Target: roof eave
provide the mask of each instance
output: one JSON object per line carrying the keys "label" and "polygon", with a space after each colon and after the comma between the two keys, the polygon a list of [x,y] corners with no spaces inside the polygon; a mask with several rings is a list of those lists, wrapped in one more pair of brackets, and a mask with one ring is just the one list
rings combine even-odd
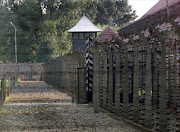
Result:
{"label": "roof eave", "polygon": [[91,33],[102,32],[102,30],[99,30],[95,31],[68,31],[68,33]]}
{"label": "roof eave", "polygon": [[[119,36],[120,36],[125,33],[125,34],[129,34],[128,33],[133,31],[134,28],[136,28],[136,30],[143,30],[145,26],[145,25],[148,21],[148,23],[155,26],[163,22],[166,17],[167,17],[167,13],[166,9],[163,9],[153,14],[147,16],[143,18],[138,19],[137,21],[133,22],[130,24],[118,30],[118,32]],[[175,6],[179,6],[180,3],[179,2],[176,4],[174,4],[169,7],[171,11],[170,14],[171,18],[176,18],[180,15],[174,12],[179,12],[180,10],[180,8],[176,8]],[[176,14],[173,14],[174,13]]]}

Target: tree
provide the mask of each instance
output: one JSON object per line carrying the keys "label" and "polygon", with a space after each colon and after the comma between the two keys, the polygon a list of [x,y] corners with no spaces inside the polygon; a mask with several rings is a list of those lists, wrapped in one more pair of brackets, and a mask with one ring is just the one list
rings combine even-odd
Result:
{"label": "tree", "polygon": [[10,23],[10,22],[15,20],[16,18],[11,12],[9,8],[8,9],[8,5],[3,5],[5,6],[0,5],[0,17],[1,15],[0,20],[0,62],[7,62],[7,63],[11,61],[11,63],[14,59],[15,61],[14,52],[14,29]]}
{"label": "tree", "polygon": [[38,47],[41,43],[41,34],[40,36],[41,23],[43,22],[43,18],[42,13],[37,1],[35,0],[24,0],[21,4],[17,5],[16,3],[14,6],[13,11],[17,16],[18,38],[18,62],[34,62],[35,60],[37,45]]}
{"label": "tree", "polygon": [[108,25],[113,26],[117,29],[131,21],[136,17],[135,13],[128,4],[127,0],[17,0],[11,0],[5,5],[1,5],[0,12],[1,17],[0,20],[0,44],[3,45],[0,49],[0,51],[3,55],[0,56],[0,61],[9,62],[14,60],[14,31],[13,27],[8,23],[12,21],[17,28],[18,56],[18,62],[46,62],[50,59],[53,59],[59,56],[67,53],[71,51],[71,35],[66,32],[75,25],[80,19],[84,14],[94,23],[100,27],[104,27]]}
{"label": "tree", "polygon": [[128,0],[98,0],[96,6],[97,4],[97,16],[95,20],[96,25],[98,23],[102,24],[101,25],[105,24],[105,25],[109,24],[111,26],[119,26],[119,27],[123,26],[129,22],[133,20],[137,17],[135,13],[136,12],[132,10],[131,6],[128,5]]}
{"label": "tree", "polygon": [[41,32],[40,30],[42,36],[41,43],[41,45],[37,48],[37,52],[36,55],[37,53],[36,60],[38,62],[46,62],[50,59],[53,59],[59,56],[60,52],[60,39],[56,36],[58,35],[57,33],[56,22],[52,21],[45,21],[42,25],[43,27],[47,27],[45,28],[41,28]]}

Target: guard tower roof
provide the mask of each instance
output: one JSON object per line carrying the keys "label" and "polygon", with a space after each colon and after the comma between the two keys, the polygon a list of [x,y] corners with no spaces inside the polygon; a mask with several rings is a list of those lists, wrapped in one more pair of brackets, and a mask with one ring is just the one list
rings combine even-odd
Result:
{"label": "guard tower roof", "polygon": [[83,16],[80,20],[74,27],[67,31],[70,33],[77,32],[102,32],[102,30],[97,27],[85,16]]}
{"label": "guard tower roof", "polygon": [[[100,36],[97,41],[99,42],[103,42],[107,41],[115,42],[113,39],[113,37],[118,37],[118,35],[113,31],[111,27],[108,26],[103,32]],[[113,40],[114,41],[112,41],[112,40]]]}

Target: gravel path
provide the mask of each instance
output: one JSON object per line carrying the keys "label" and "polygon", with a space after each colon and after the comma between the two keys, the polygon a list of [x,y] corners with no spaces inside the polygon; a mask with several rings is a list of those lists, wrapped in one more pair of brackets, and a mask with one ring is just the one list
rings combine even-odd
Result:
{"label": "gravel path", "polygon": [[120,121],[113,119],[108,115],[104,113],[94,114],[92,108],[88,105],[77,105],[71,103],[71,98],[66,94],[56,90],[49,86],[43,82],[24,82],[19,84],[19,86],[12,91],[12,93],[3,106],[0,110],[0,132],[141,132],[127,125]]}

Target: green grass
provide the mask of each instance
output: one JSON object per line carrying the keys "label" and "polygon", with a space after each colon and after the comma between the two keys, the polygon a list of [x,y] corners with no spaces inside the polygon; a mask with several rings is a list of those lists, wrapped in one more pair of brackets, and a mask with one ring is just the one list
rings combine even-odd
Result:
{"label": "green grass", "polygon": [[19,76],[17,80],[18,83],[21,82],[21,78]]}
{"label": "green grass", "polygon": [[7,108],[0,107],[0,115],[3,114],[8,114],[13,112],[9,109]]}
{"label": "green grass", "polygon": [[109,114],[105,112],[103,112],[103,113],[105,117],[109,117]]}
{"label": "green grass", "polygon": [[10,97],[6,97],[5,101],[11,101],[12,99]]}
{"label": "green grass", "polygon": [[[12,112],[10,109],[2,107],[0,107],[0,115],[7,114],[13,113]],[[1,121],[3,119],[1,118],[0,118]]]}

